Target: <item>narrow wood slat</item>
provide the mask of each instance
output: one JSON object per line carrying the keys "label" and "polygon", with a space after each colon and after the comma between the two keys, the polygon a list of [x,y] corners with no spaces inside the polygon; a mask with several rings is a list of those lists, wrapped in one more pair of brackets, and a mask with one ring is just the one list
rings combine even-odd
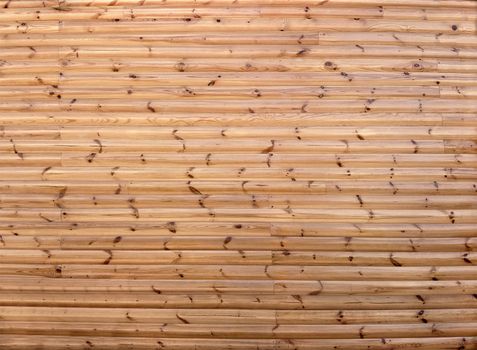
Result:
{"label": "narrow wood slat", "polygon": [[94,223],[82,222],[77,223],[57,222],[48,222],[44,220],[40,222],[1,223],[2,235],[25,236],[79,236],[98,235],[103,237],[132,236],[140,235],[145,236],[222,236],[226,235],[252,237],[260,236],[295,237],[346,237],[398,237],[402,238],[461,237],[470,238],[474,236],[475,228],[473,224],[451,224],[401,223],[397,224],[377,223],[318,223],[264,222],[250,222],[243,220],[236,222],[199,222],[195,221],[179,222],[172,221],[167,222],[161,221],[150,223],[136,223],[127,225],[111,222]]}
{"label": "narrow wood slat", "polygon": [[383,251],[406,252],[468,252],[477,251],[477,238],[373,238],[351,237],[297,237],[243,236],[226,235],[220,236],[164,236],[160,237],[148,236],[141,236],[137,234],[133,236],[98,237],[94,236],[70,236],[64,235],[60,237],[42,236],[26,236],[6,235],[2,236],[2,246],[11,249],[53,249],[72,250],[79,249],[146,250],[232,250],[284,251],[293,250],[318,252],[323,251]]}
{"label": "narrow wood slat", "polygon": [[[70,252],[71,258],[63,258],[55,251],[49,250],[49,257],[35,251],[30,251],[32,256],[28,259],[21,259],[18,255],[0,256],[1,261],[8,264],[0,268],[1,275],[67,278],[114,279],[133,279],[142,278],[159,280],[164,279],[190,280],[201,279],[232,280],[262,280],[284,278],[291,280],[311,280],[324,279],[329,280],[372,281],[383,281],[452,280],[456,278],[460,280],[472,280],[475,275],[475,266],[467,266],[397,267],[379,266],[375,267],[349,266],[344,267],[336,266],[299,266],[265,265],[200,265],[184,265],[173,267],[166,265],[153,266],[144,264],[148,263],[155,265],[154,261],[148,261],[146,257],[143,261],[132,260],[122,260],[122,264],[116,265],[114,255],[108,265],[103,264],[106,260],[100,258],[101,253],[80,251]],[[16,261],[27,262],[36,262],[39,264],[11,264]],[[97,261],[96,265],[90,263]]]}
{"label": "narrow wood slat", "polygon": [[88,336],[100,333],[105,335],[151,337],[188,337],[193,336],[201,338],[221,338],[225,337],[238,339],[245,338],[263,338],[267,339],[282,338],[288,338],[291,334],[298,339],[352,339],[375,338],[381,335],[388,337],[401,337],[408,335],[415,337],[430,337],[437,332],[443,337],[474,335],[477,323],[437,323],[430,325],[407,325],[401,324],[390,327],[386,325],[331,325],[311,326],[305,325],[295,326],[289,325],[270,326],[257,325],[249,326],[235,325],[233,331],[230,326],[218,325],[168,325],[159,327],[145,324],[140,326],[134,325],[99,323],[95,324],[95,328],[91,329],[90,324],[77,322],[74,326],[62,323],[37,322],[33,323],[17,322],[3,322],[0,326],[0,332],[15,334],[29,334],[46,335],[53,332],[59,335]]}
{"label": "narrow wood slat", "polygon": [[223,309],[235,309],[248,310],[252,304],[254,309],[261,310],[361,310],[394,310],[415,309],[416,311],[437,309],[468,308],[476,309],[477,304],[476,300],[471,294],[450,294],[430,295],[426,294],[410,295],[331,295],[321,294],[312,296],[296,294],[292,295],[278,294],[250,294],[246,295],[232,294],[197,294],[193,293],[169,295],[145,292],[138,292],[133,295],[127,292],[111,292],[106,295],[102,292],[46,292],[42,295],[27,291],[7,292],[1,291],[0,298],[4,306],[84,307],[127,308],[154,308],[160,311],[171,308],[190,309],[204,308]]}
{"label": "narrow wood slat", "polygon": [[[160,344],[163,348],[184,350],[199,349],[222,349],[224,339],[176,338],[123,338],[87,336],[68,337],[62,336],[28,336],[16,335],[10,336],[3,336],[2,345],[7,349],[18,349],[17,345],[22,346],[45,346],[52,349],[61,349],[67,346],[73,349],[84,349],[85,343],[88,347],[89,344],[106,349],[116,349],[120,345],[133,346],[138,349],[149,349]],[[383,348],[383,343],[394,346],[416,347],[427,350],[444,350],[454,347],[468,345],[472,346],[477,341],[475,337],[434,337],[430,338],[423,338],[416,340],[416,338],[348,339],[339,340],[343,349],[364,350],[371,346]],[[248,349],[271,350],[278,348],[290,349],[290,340],[270,339],[227,339],[230,349]],[[315,340],[309,340],[293,339],[294,346],[298,349],[310,349],[327,350],[336,343],[336,339],[320,339],[319,343]]]}
{"label": "narrow wood slat", "polygon": [[284,311],[262,310],[244,310],[196,309],[192,310],[174,309],[167,309],[159,314],[153,309],[137,309],[133,308],[123,309],[93,308],[60,308],[50,311],[46,308],[30,307],[0,307],[0,313],[5,321],[26,322],[32,317],[41,317],[44,322],[80,322],[129,323],[136,322],[140,324],[155,324],[159,323],[182,324],[220,324],[224,322],[232,324],[246,324],[251,322],[261,324],[285,325],[290,324],[357,324],[369,322],[384,324],[396,322],[401,323],[445,322],[451,321],[456,322],[472,322],[477,320],[477,310],[453,309],[435,309],[427,310],[422,313],[418,310],[352,310],[341,312],[339,310],[323,311]]}

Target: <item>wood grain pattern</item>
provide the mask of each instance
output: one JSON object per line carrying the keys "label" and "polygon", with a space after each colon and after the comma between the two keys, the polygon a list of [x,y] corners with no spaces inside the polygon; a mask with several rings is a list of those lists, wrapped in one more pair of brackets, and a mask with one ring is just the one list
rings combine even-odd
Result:
{"label": "wood grain pattern", "polygon": [[477,344],[477,1],[467,0],[0,0],[0,349],[345,350],[474,350]]}

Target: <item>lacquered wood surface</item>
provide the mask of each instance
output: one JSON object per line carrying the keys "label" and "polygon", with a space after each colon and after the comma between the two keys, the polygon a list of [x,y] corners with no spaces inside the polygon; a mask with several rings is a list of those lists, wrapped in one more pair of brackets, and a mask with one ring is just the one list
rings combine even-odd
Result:
{"label": "lacquered wood surface", "polygon": [[0,13],[0,349],[351,350],[473,350],[477,344],[477,1],[465,0],[1,0]]}

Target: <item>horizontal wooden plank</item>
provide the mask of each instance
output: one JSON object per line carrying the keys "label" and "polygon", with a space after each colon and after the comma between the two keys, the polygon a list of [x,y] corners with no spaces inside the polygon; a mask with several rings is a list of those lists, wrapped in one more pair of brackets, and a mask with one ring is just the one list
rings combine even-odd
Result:
{"label": "horizontal wooden plank", "polygon": [[[0,267],[0,275],[69,278],[112,279],[167,279],[188,280],[205,279],[228,280],[261,280],[276,279],[303,280],[307,281],[321,279],[332,280],[383,281],[452,280],[456,278],[460,280],[470,280],[475,279],[475,266],[431,266],[410,267],[394,266],[390,267],[358,266],[296,266],[274,265],[200,265],[157,265],[146,257],[142,260],[122,260],[122,264],[116,265],[114,255],[108,265],[104,265],[104,260],[99,252],[71,251],[61,254],[50,250],[47,257],[42,252],[32,251],[29,259],[21,259],[20,255],[26,253],[23,251],[0,254],[0,261],[7,264]],[[35,262],[38,264],[25,264],[28,262]],[[23,264],[11,264],[16,261]],[[96,265],[90,264],[96,261]]]}
{"label": "horizontal wooden plank", "polygon": [[297,294],[291,295],[262,293],[258,295],[253,293],[247,295],[210,293],[212,294],[198,294],[194,293],[180,294],[161,294],[145,292],[137,292],[133,294],[126,292],[77,292],[46,292],[42,293],[23,291],[12,292],[0,291],[0,305],[7,306],[82,307],[131,308],[153,308],[162,310],[171,308],[190,309],[204,308],[223,309],[292,310],[394,310],[416,309],[416,311],[438,309],[467,308],[476,309],[477,301],[471,294],[450,294],[431,295],[427,294],[407,295],[333,295],[320,294],[311,296]]}
{"label": "horizontal wooden plank", "polygon": [[[344,350],[364,350],[371,346],[381,350],[389,346],[416,347],[426,350],[445,350],[451,347],[458,347],[462,344],[468,344],[472,345],[476,343],[476,337],[430,337],[415,339],[417,338],[347,339],[319,339],[321,341],[301,339],[292,339],[292,346],[289,339],[227,339],[227,346],[231,349],[260,350],[287,349],[304,349],[327,350],[338,344]],[[79,336],[71,337],[64,336],[20,335],[2,335],[0,343],[6,350],[16,349],[20,346],[43,346],[52,349],[62,349],[66,346],[72,349],[84,349],[85,344],[91,344],[96,347],[100,347],[104,349],[116,349],[120,346],[132,346],[137,349],[149,349],[160,344],[162,348],[167,349],[189,350],[196,349],[223,349],[224,339],[178,338],[148,338]]]}
{"label": "horizontal wooden plank", "polygon": [[145,236],[222,236],[243,236],[250,237],[254,236],[305,237],[384,237],[418,238],[445,237],[449,238],[456,237],[473,237],[475,232],[475,224],[440,224],[412,223],[408,224],[358,223],[322,223],[276,222],[249,222],[245,220],[236,222],[199,222],[195,221],[179,222],[165,222],[122,224],[111,222],[94,223],[82,222],[77,223],[57,222],[48,222],[44,220],[40,222],[26,222],[0,223],[2,235],[27,236],[80,236],[97,235],[105,237],[132,236],[140,235]]}
{"label": "horizontal wooden plank", "polygon": [[2,235],[2,248],[13,249],[34,249],[93,250],[100,249],[123,250],[222,250],[273,251],[286,251],[293,250],[318,252],[323,251],[383,251],[406,252],[466,252],[477,251],[477,238],[473,237],[461,238],[393,238],[337,237],[299,237],[241,236],[228,235],[218,236],[152,236],[148,235],[142,236],[137,233],[133,236],[124,236],[98,237],[93,235],[85,236],[73,236],[63,235],[56,237],[34,235],[36,236]]}
{"label": "horizontal wooden plank", "polygon": [[431,181],[427,182],[417,181],[412,182],[398,181],[319,181],[274,181],[269,183],[257,181],[223,181],[219,183],[212,181],[200,181],[196,180],[182,181],[167,180],[165,181],[150,181],[144,182],[136,181],[108,183],[102,182],[95,183],[84,181],[18,181],[0,182],[0,190],[4,193],[22,193],[55,194],[62,198],[62,193],[79,194],[163,194],[169,193],[184,194],[196,194],[198,199],[202,195],[244,193],[248,194],[271,193],[303,193],[318,194],[322,193],[353,194],[367,190],[369,194],[384,194],[388,195],[405,194],[422,194],[429,195],[433,194],[470,195],[474,193],[476,185],[472,182]]}
{"label": "horizontal wooden plank", "polygon": [[51,208],[60,207],[65,209],[76,208],[80,209],[95,208],[129,208],[132,203],[137,209],[148,208],[162,208],[175,207],[196,209],[205,207],[210,209],[225,208],[230,208],[232,200],[235,208],[261,208],[268,209],[275,208],[279,209],[296,208],[335,208],[354,209],[358,208],[377,209],[445,209],[451,206],[455,209],[477,209],[477,199],[473,195],[467,196],[440,195],[424,196],[400,195],[396,196],[376,195],[297,195],[212,195],[198,199],[196,195],[138,195],[134,196],[120,195],[70,195],[66,194],[60,199],[55,195],[17,194],[10,195],[0,195],[0,202],[4,208]]}
{"label": "horizontal wooden plank", "polygon": [[191,310],[177,309],[165,309],[159,315],[155,309],[119,308],[115,309],[105,308],[59,308],[51,311],[47,308],[33,307],[0,307],[0,314],[4,321],[26,322],[33,318],[40,318],[45,322],[80,322],[129,323],[136,322],[140,324],[155,324],[159,323],[178,324],[219,324],[224,323],[241,325],[246,324],[271,324],[275,325],[300,324],[350,324],[377,323],[381,324],[404,323],[414,323],[435,322],[475,322],[477,318],[477,310],[453,309],[433,309],[422,312],[418,310],[352,310],[342,311],[338,310],[322,311],[290,311],[222,309],[195,309]]}
{"label": "horizontal wooden plank", "polygon": [[252,140],[267,137],[277,139],[288,139],[308,141],[315,140],[340,140],[344,139],[371,140],[424,140],[428,139],[443,140],[466,140],[477,139],[477,127],[435,126],[404,126],[386,127],[382,126],[354,127],[333,127],[329,126],[313,127],[230,127],[226,128],[222,127],[154,127],[150,126],[144,127],[139,126],[135,127],[106,126],[100,127],[85,127],[53,126],[40,128],[22,127],[22,128],[6,126],[2,130],[1,138],[8,141],[12,139],[16,141],[25,140],[85,140],[90,141],[95,139],[102,140],[132,140],[136,142],[143,140],[178,140],[178,138],[185,140],[197,140],[213,138],[238,139]]}
{"label": "horizontal wooden plank", "polygon": [[236,180],[249,181],[266,180],[275,181],[279,180],[304,181],[347,180],[373,180],[420,181],[432,178],[439,181],[472,181],[477,179],[473,168],[400,168],[396,167],[390,168],[346,168],[337,166],[333,168],[263,168],[259,169],[242,167],[241,168],[207,167],[172,168],[168,169],[152,167],[141,169],[134,167],[91,168],[79,167],[52,167],[38,168],[6,167],[0,169],[0,181],[16,180],[33,181],[43,180],[48,181],[67,181],[73,177],[80,181],[86,181],[92,177],[97,181],[156,181],[159,173],[161,180],[169,179],[173,180],[186,179],[209,180],[214,179],[219,180]]}
{"label": "horizontal wooden plank", "polygon": [[193,336],[201,338],[221,338],[226,337],[239,339],[244,338],[289,338],[292,333],[294,338],[301,339],[324,339],[328,338],[347,339],[355,339],[389,337],[430,337],[437,333],[441,336],[475,336],[476,323],[436,323],[432,324],[366,325],[323,325],[317,326],[301,325],[297,326],[289,325],[268,326],[264,325],[234,325],[233,330],[230,326],[218,325],[150,325],[146,324],[138,325],[99,323],[92,329],[91,324],[77,322],[73,326],[65,323],[31,322],[4,322],[0,323],[0,332],[4,333],[19,334],[46,335],[52,333],[59,335],[81,336],[103,334],[107,336],[166,337],[188,337]]}
{"label": "horizontal wooden plank", "polygon": [[[193,264],[204,265],[217,264],[240,265],[272,264],[276,265],[345,266],[414,266],[472,266],[476,264],[476,252],[440,252],[437,257],[435,253],[427,252],[373,252],[319,251],[315,252],[305,251],[293,251],[285,250],[272,252],[266,251],[222,250],[184,250],[178,251],[166,250],[152,251],[144,250],[139,257],[136,250],[114,250],[110,249],[96,250],[91,249],[87,250],[61,250],[53,249],[2,249],[0,257],[4,263],[35,263],[44,262],[54,264],[98,264],[109,265],[124,264],[128,265],[141,264],[167,264],[186,265]],[[27,252],[31,257],[23,257]]]}

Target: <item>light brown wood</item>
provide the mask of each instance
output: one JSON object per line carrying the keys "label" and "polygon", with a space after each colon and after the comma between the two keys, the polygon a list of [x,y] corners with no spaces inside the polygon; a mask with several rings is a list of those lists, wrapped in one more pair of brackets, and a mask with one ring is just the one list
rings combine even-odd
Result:
{"label": "light brown wood", "polygon": [[474,350],[477,344],[477,1],[467,0],[0,0],[0,349],[327,350]]}

